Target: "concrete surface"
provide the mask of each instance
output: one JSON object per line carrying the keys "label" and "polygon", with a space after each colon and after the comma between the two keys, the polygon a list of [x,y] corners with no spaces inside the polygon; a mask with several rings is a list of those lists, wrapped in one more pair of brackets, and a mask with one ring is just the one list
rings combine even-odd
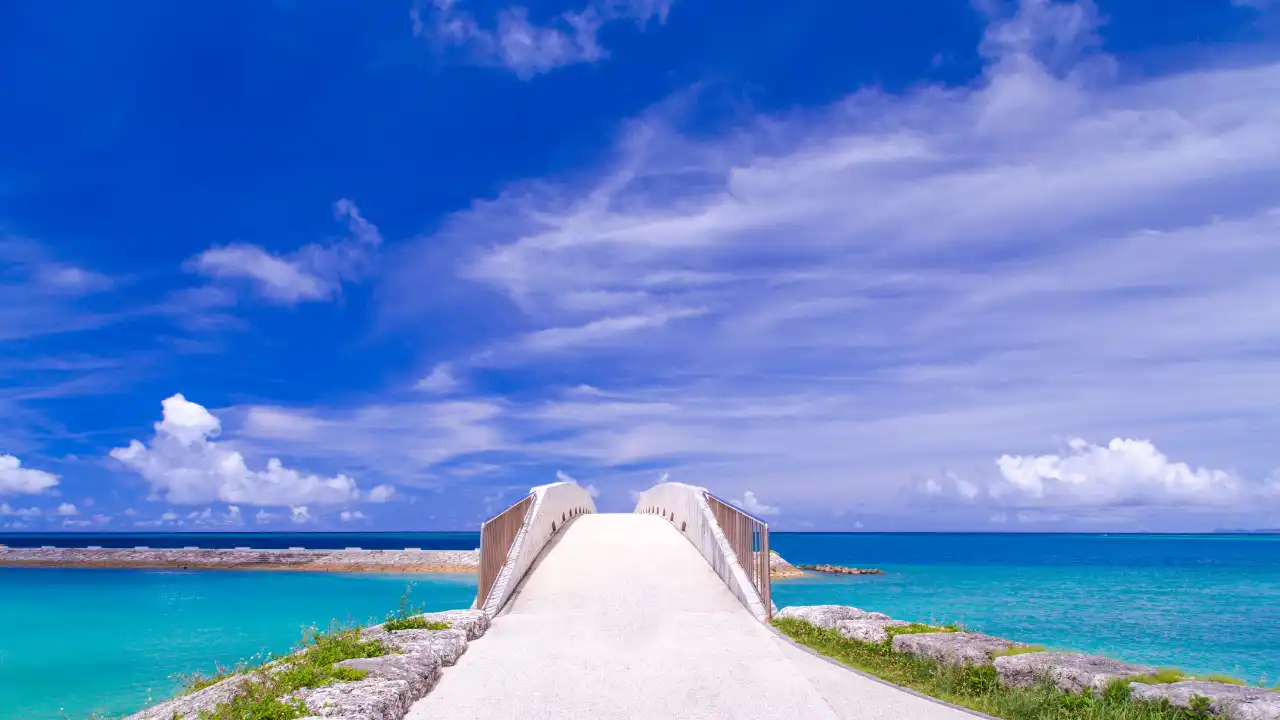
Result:
{"label": "concrete surface", "polygon": [[575,515],[596,512],[595,504],[588,491],[573,482],[560,482],[531,488],[530,494],[533,498],[533,503],[527,514],[523,525],[508,551],[508,555],[484,602],[482,610],[492,616],[500,612],[547,545]]}
{"label": "concrete surface", "polygon": [[552,542],[481,641],[474,643],[427,696],[412,705],[409,720],[589,719],[736,720],[973,720],[973,715],[884,684],[828,662],[789,643],[754,618],[671,521],[652,515],[588,515],[577,517]]}
{"label": "concrete surface", "polygon": [[756,589],[741,564],[753,562],[753,558],[738,558],[717,521],[707,501],[705,488],[679,483],[661,483],[652,487],[638,497],[635,514],[655,514],[660,517],[666,516],[673,528],[682,534],[698,551],[731,592],[762,622],[768,613]]}

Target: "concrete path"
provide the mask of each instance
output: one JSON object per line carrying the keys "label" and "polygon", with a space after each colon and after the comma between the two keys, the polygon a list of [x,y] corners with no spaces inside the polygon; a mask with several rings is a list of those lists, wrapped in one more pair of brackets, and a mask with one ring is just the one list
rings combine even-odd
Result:
{"label": "concrete path", "polygon": [[816,658],[782,640],[755,619],[728,590],[693,546],[660,516],[628,515],[581,515],[558,536],[485,636],[471,644],[456,666],[446,670],[440,683],[411,709],[408,720],[612,720],[649,718],[667,720],[809,720],[973,720],[974,716],[882,684]]}

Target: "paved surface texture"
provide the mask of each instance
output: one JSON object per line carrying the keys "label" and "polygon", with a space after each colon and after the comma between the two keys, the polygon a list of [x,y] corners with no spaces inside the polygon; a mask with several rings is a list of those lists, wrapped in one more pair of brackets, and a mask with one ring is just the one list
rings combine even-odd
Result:
{"label": "paved surface texture", "polygon": [[688,541],[660,516],[629,515],[581,515],[555,538],[506,609],[429,694],[412,707],[408,720],[675,719],[972,720],[974,716],[877,682],[817,658],[783,640],[752,617]]}

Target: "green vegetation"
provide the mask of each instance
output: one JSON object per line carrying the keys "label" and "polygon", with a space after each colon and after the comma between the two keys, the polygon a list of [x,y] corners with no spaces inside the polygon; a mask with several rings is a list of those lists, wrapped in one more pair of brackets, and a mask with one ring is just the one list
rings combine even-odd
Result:
{"label": "green vegetation", "polygon": [[451,624],[443,621],[429,621],[420,616],[424,611],[423,606],[410,606],[409,599],[414,583],[409,583],[401,597],[397,610],[387,615],[384,624],[384,628],[389,631],[421,629],[426,630],[442,630],[451,629]]}
{"label": "green vegetation", "polygon": [[1008,648],[1003,651],[994,654],[994,657],[1007,656],[1012,656],[1032,653],[1045,652],[1048,650],[1044,646],[1036,644],[1025,646],[1017,646]]}
{"label": "green vegetation", "polygon": [[[1104,693],[1067,694],[1046,683],[1032,688],[1017,688],[1000,685],[993,667],[956,667],[892,650],[891,642],[871,644],[847,639],[834,630],[818,628],[804,621],[791,618],[777,618],[772,624],[797,642],[860,671],[948,702],[1009,720],[1191,720],[1207,717],[1207,705],[1189,711],[1171,707],[1166,703],[1141,702],[1130,698],[1127,682],[1119,681],[1109,686]],[[894,628],[900,635],[904,628]]]}
{"label": "green vegetation", "polygon": [[335,663],[350,659],[376,657],[388,654],[391,650],[379,640],[360,640],[358,628],[340,628],[335,626],[326,632],[311,631],[305,636],[299,651],[251,671],[252,677],[246,681],[234,698],[200,714],[201,720],[293,720],[310,714],[301,701],[284,699],[290,694],[306,688],[313,688],[337,682],[352,681],[364,678],[368,673],[348,668],[335,667]]}

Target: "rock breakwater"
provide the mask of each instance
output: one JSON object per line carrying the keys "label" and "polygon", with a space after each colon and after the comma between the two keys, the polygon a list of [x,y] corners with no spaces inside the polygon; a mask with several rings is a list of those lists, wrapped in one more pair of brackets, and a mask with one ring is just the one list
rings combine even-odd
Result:
{"label": "rock breakwater", "polygon": [[875,645],[944,665],[993,668],[999,684],[1006,687],[1030,687],[1046,682],[1066,694],[1104,693],[1112,683],[1126,683],[1132,700],[1166,703],[1168,707],[1204,712],[1231,720],[1280,720],[1280,692],[1259,687],[1191,678],[1170,672],[1175,682],[1160,682],[1156,667],[1132,664],[1109,658],[1066,652],[1049,651],[1021,642],[945,628],[934,628],[893,620],[886,615],[846,606],[787,606],[777,613],[776,618],[797,620],[822,629],[833,630],[849,641]]}
{"label": "rock breakwater", "polygon": [[802,570],[832,574],[855,575],[876,575],[883,574],[882,570],[871,568],[857,568],[825,564],[812,565],[808,564],[803,564],[795,566]]}
{"label": "rock breakwater", "polygon": [[324,571],[347,572],[475,572],[479,561],[479,551],[433,550],[301,550],[204,549],[194,548],[172,549],[132,548],[0,548],[0,566],[17,567],[104,568],[153,568]]}

